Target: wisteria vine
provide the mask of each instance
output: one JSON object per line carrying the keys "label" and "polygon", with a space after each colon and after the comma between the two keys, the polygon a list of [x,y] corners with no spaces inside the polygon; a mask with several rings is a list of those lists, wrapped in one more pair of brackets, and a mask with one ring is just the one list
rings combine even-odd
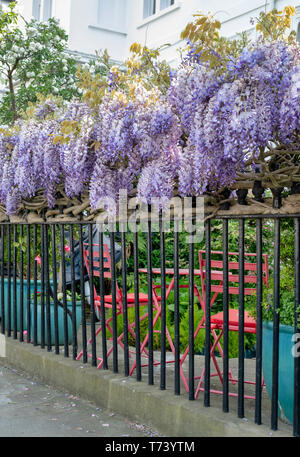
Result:
{"label": "wisteria vine", "polygon": [[148,203],[155,197],[163,203],[171,198],[176,187],[180,196],[200,195],[208,191],[212,192],[231,185],[250,157],[257,158],[268,145],[278,143],[291,147],[299,146],[300,120],[300,51],[298,45],[278,40],[270,43],[260,42],[244,48],[239,56],[228,60],[226,70],[221,74],[190,54],[170,76],[170,87],[165,93],[158,87],[150,88],[144,84],[141,77],[132,77],[131,85],[114,83],[113,89],[108,77],[107,90],[96,109],[83,100],[73,100],[63,107],[50,100],[46,100],[38,105],[32,118],[20,120],[11,128],[3,129],[0,136],[0,201],[9,215],[17,212],[23,200],[30,199],[42,190],[49,208],[55,207],[59,188],[63,188],[66,195],[70,198],[89,192],[91,206],[97,210],[102,203],[109,208],[117,201],[120,190],[125,189],[130,196],[135,188],[139,198]]}

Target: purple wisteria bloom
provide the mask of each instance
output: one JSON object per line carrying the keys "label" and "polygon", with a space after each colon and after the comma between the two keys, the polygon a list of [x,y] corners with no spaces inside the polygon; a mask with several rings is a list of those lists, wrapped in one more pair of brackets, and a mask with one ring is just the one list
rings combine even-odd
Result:
{"label": "purple wisteria bloom", "polygon": [[15,213],[23,199],[30,199],[42,193],[49,207],[55,207],[58,187],[70,198],[89,192],[91,207],[97,209],[102,205],[111,212],[116,211],[120,191],[125,190],[130,197],[137,188],[137,196],[149,204],[153,198],[159,199],[161,208],[168,202],[177,186],[179,195],[186,196],[197,195],[222,189],[234,183],[238,171],[245,169],[245,161],[256,158],[274,144],[283,144],[291,148],[299,148],[300,114],[300,46],[278,40],[270,43],[259,41],[241,51],[239,57],[229,57],[226,71],[221,75],[204,63],[191,45],[187,57],[178,68],[170,73],[171,84],[165,96],[156,88],[149,89],[142,81],[142,73],[127,86],[113,70],[108,77],[106,92],[98,106],[92,108],[86,103],[77,99],[58,107],[52,99],[38,104],[32,119],[18,121],[12,128],[0,132],[0,203],[5,206],[8,214]]}

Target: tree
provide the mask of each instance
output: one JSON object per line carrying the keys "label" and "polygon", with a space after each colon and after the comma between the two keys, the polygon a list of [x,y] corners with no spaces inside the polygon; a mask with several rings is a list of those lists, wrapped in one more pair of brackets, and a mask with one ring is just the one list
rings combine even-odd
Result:
{"label": "tree", "polygon": [[[61,96],[64,100],[69,100],[74,96],[80,96],[76,83],[77,79],[76,75],[77,65],[75,60],[66,54],[68,36],[60,26],[57,20],[53,18],[44,23],[33,20],[27,22],[15,12],[16,2],[11,2],[7,11],[0,11],[0,80],[7,90],[0,103],[0,123],[6,125],[16,120],[27,106],[29,102],[35,102],[38,94],[46,95],[51,94]],[[22,28],[18,25],[21,20],[25,23]]]}

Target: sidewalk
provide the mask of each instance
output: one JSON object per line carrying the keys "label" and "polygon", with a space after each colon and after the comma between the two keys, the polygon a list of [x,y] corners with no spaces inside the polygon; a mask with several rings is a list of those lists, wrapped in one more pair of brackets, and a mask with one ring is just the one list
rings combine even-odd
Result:
{"label": "sidewalk", "polygon": [[31,377],[17,370],[4,366],[3,359],[0,363],[0,437],[142,437],[161,436],[148,427],[129,420],[113,412],[107,411],[92,403],[84,400],[73,394],[60,392],[49,386],[42,384]]}
{"label": "sidewalk", "polygon": [[[189,401],[188,396],[183,390],[180,396],[173,394],[173,364],[168,364],[167,377],[167,390],[160,390],[158,381],[159,373],[159,366],[155,371],[155,386],[148,386],[146,374],[141,382],[137,382],[134,376],[124,378],[121,350],[119,356],[119,373],[114,373],[110,370],[99,370],[91,366],[90,359],[87,364],[83,364],[81,360],[76,362],[71,357],[64,357],[62,347],[59,355],[28,343],[21,343],[11,338],[6,338],[6,357],[0,360],[2,364],[26,372],[31,376],[55,388],[90,401],[102,409],[128,417],[131,422],[148,425],[164,436],[171,437],[272,437],[292,437],[292,427],[279,421],[279,431],[273,432],[270,428],[270,419],[268,405],[270,400],[264,399],[263,403],[266,408],[262,425],[258,426],[254,423],[254,400],[245,400],[245,419],[237,418],[236,399],[230,398],[230,413],[223,413],[220,403],[223,399],[218,395],[211,395],[211,408],[203,407],[203,395],[200,395],[197,401]],[[254,361],[247,361],[250,369]],[[201,362],[201,356],[196,356],[197,362]]]}

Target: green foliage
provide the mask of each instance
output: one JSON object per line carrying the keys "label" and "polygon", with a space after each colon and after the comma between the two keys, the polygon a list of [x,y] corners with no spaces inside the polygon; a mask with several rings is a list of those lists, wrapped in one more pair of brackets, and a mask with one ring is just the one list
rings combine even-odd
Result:
{"label": "green foliage", "polygon": [[[180,349],[182,354],[189,345],[189,310],[187,307],[184,313],[180,320]],[[194,350],[195,354],[203,354],[204,349],[205,345],[205,329],[201,329],[198,333],[194,341]],[[195,332],[199,323],[203,316],[203,311],[195,307],[194,316],[194,332]]]}
{"label": "green foliage", "polygon": [[15,31],[18,19],[18,15],[16,14],[14,10],[16,6],[16,2],[10,2],[8,6],[8,12],[6,12],[1,9],[0,14],[0,30],[2,31],[6,31],[7,34],[13,35],[14,31]]}
{"label": "green foliage", "polygon": [[[193,15],[194,20],[187,25],[181,34],[181,38],[189,41],[188,48],[193,48],[203,62],[207,62],[210,68],[214,68],[218,74],[226,73],[227,63],[231,58],[238,57],[243,49],[250,44],[247,33],[237,34],[237,38],[229,38],[221,37],[219,31],[221,27],[221,23],[210,13],[204,15],[199,12]],[[291,25],[291,17],[296,13],[296,9],[291,6],[287,6],[281,11],[274,9],[267,13],[261,12],[253,23],[256,23],[256,30],[260,32],[262,40],[269,40],[274,41],[280,39],[285,39],[290,42],[295,41],[296,35],[294,31],[288,32]]]}
{"label": "green foliage", "polygon": [[[189,338],[189,300],[188,277],[182,276],[179,284],[186,287],[180,287],[180,352],[184,352],[188,344]],[[246,223],[245,236],[245,252],[256,253],[256,222],[251,220]],[[211,223],[211,234],[212,250],[222,251],[222,221],[214,219]],[[179,234],[179,248],[180,268],[188,268],[189,262],[189,251],[187,241],[187,233],[183,232]],[[264,225],[263,252],[268,254],[270,263],[272,262],[273,248],[271,242],[273,235],[273,224],[266,220]],[[174,233],[171,226],[171,231],[165,233],[166,267],[172,268],[174,264]],[[152,266],[159,268],[161,260],[160,237],[159,232],[152,232]],[[237,220],[230,220],[229,225],[229,252],[238,252],[238,240],[239,232]],[[167,325],[174,342],[174,291],[172,290],[169,295],[167,302]],[[139,268],[147,268],[146,234],[139,232]],[[229,332],[229,357],[238,357],[238,332]],[[133,252],[131,247],[128,251],[129,256],[127,261],[128,275],[128,292],[134,292],[133,281]],[[195,339],[195,354],[203,354],[205,341],[205,332],[202,328]],[[195,331],[204,313],[197,299],[195,298],[194,315]],[[139,278],[140,292],[148,293],[147,280],[147,275],[140,273]],[[196,244],[194,252],[195,260],[195,268],[199,268],[198,259],[198,251],[205,248],[205,238],[203,241]],[[223,310],[223,297],[220,293],[212,309],[213,314]],[[256,296],[245,296],[245,308],[251,311],[256,304]],[[245,350],[252,348],[255,343],[255,335],[245,334]],[[148,330],[148,320],[144,319],[141,323],[141,338],[145,337]],[[238,297],[230,294],[230,305],[233,309],[238,307]],[[154,333],[154,349],[160,349],[160,333]],[[161,279],[159,275],[153,275],[153,282],[161,285]],[[131,308],[128,313],[130,323],[134,318],[134,312]],[[194,279],[201,293],[201,285],[200,280],[196,275]],[[123,327],[121,315],[118,321],[119,333]],[[132,244],[132,234],[128,234],[127,239],[128,244]],[[121,268],[118,272],[118,280],[121,285]],[[290,256],[289,246],[283,255]],[[155,327],[157,331],[160,327],[160,319]],[[134,339],[130,335],[130,343],[134,345]],[[167,285],[172,278],[167,276]],[[148,312],[146,307],[143,312]],[[223,345],[223,337],[220,344]]]}
{"label": "green foliage", "polygon": [[[180,351],[183,355],[189,344],[189,311],[187,307],[184,312],[180,314],[180,326],[179,330],[180,340]],[[196,355],[204,355],[205,341],[205,329],[203,328],[198,331],[198,333],[194,341],[194,351]],[[239,342],[238,339],[238,332],[229,332],[229,358],[238,358],[238,353]],[[153,350],[160,350],[161,340],[161,335],[160,331],[161,325],[161,321],[159,318],[153,331]],[[167,311],[167,328],[174,343],[174,324],[173,315],[168,308]],[[140,323],[140,338],[143,342],[148,332],[148,318],[144,318]],[[203,316],[203,311],[197,307],[195,307],[194,314],[194,332],[196,331],[197,327]],[[245,350],[250,349],[255,345],[255,335],[245,335]],[[117,332],[118,336],[122,334],[124,330],[123,325],[123,317],[121,315],[117,317]],[[135,322],[135,312],[133,307],[128,308],[128,321],[131,323]],[[128,336],[128,341],[130,346],[134,347],[136,343],[133,335],[129,331]],[[140,316],[144,315],[148,311],[146,306],[140,309]],[[166,338],[166,346],[167,350],[171,350],[168,340]],[[112,313],[110,309],[106,314],[106,318],[111,317]],[[215,350],[215,355],[220,356],[220,352],[217,346]],[[223,347],[223,337],[221,337],[220,342],[221,347]],[[214,340],[211,334],[211,343],[213,344]],[[216,332],[218,335],[219,331]]]}
{"label": "green foliage", "polygon": [[[291,269],[289,265],[281,265],[280,274],[280,304],[279,313],[280,323],[287,325],[294,325],[294,290],[293,269]],[[273,289],[274,285],[274,280],[275,279],[271,278],[270,283],[270,287],[264,290],[263,297],[262,307],[263,313],[263,320],[268,321],[273,321],[273,301],[274,293]]]}
{"label": "green foliage", "polygon": [[[73,299],[72,292],[71,290],[66,290],[66,298],[67,302],[72,302]],[[38,304],[41,302],[42,296],[40,291],[37,291],[36,300]],[[81,294],[80,294],[77,292],[76,291],[74,295],[75,297],[75,301],[77,302],[81,301]],[[57,300],[63,302],[64,294],[61,292],[57,294]],[[31,294],[31,298],[34,299],[35,297],[35,293]],[[51,296],[51,301],[53,301],[52,297]],[[45,302],[45,297],[44,300]]]}
{"label": "green foliage", "polygon": [[[124,64],[118,65],[112,61],[106,50],[96,54],[95,60],[90,62],[86,69],[85,66],[78,68],[77,74],[78,80],[78,86],[83,93],[83,100],[87,102],[92,108],[97,109],[107,91],[116,91],[121,98],[127,103],[129,99],[134,98],[137,85],[141,83],[147,90],[153,91],[153,98],[157,97],[158,92],[165,93],[170,85],[170,67],[165,60],[160,59],[160,53],[162,49],[169,45],[164,45],[157,49],[150,49],[137,43],[133,43],[130,48],[131,55]],[[124,94],[129,98],[124,99]]]}
{"label": "green foliage", "polygon": [[[286,325],[294,325],[295,317],[295,294],[294,271],[294,222],[292,218],[281,219],[280,225],[281,229],[280,260],[280,293],[279,300],[280,306],[278,311],[279,313],[280,323]],[[273,321],[274,280],[272,264],[273,260],[274,241],[269,247],[269,264],[270,274],[269,287],[264,286],[263,291],[262,308],[263,320],[268,321]],[[249,313],[254,317],[256,317],[256,300],[250,303]]]}
{"label": "green foliage", "polygon": [[126,65],[128,74],[133,74],[142,75],[146,89],[150,89],[158,87],[164,94],[170,85],[170,66],[165,60],[159,59],[161,51],[170,45],[167,44],[163,45],[156,49],[150,49],[137,43],[133,43],[130,48],[132,54],[131,58],[127,60]]}
{"label": "green foliage", "polygon": [[106,49],[100,53],[96,52],[96,58],[88,64],[78,67],[76,74],[78,81],[79,90],[83,93],[83,100],[96,110],[101,102],[104,95],[105,95],[108,85],[108,74],[115,68]]}
{"label": "green foliage", "polygon": [[45,23],[41,23],[34,20],[25,23],[22,28],[17,25],[18,20],[22,20],[15,11],[15,3],[10,3],[8,11],[0,11],[0,79],[7,89],[7,93],[3,96],[0,106],[0,123],[4,126],[16,120],[27,107],[29,102],[36,102],[38,94],[46,95],[51,94],[58,95],[68,101],[74,96],[79,96],[76,74],[77,66],[76,61],[66,54],[68,36],[53,17]]}
{"label": "green foliage", "polygon": [[263,39],[273,41],[285,39],[291,42],[295,41],[296,35],[295,31],[290,32],[289,30],[291,26],[291,17],[296,14],[296,9],[292,6],[285,6],[281,12],[276,9],[271,10],[267,13],[262,11],[257,19],[257,23],[256,28],[262,35]]}
{"label": "green foliage", "polygon": [[193,14],[194,21],[188,24],[181,34],[181,38],[189,41],[188,48],[189,50],[191,47],[195,48],[195,54],[198,54],[203,62],[207,62],[210,68],[214,68],[220,74],[226,71],[227,62],[234,57],[239,56],[243,48],[249,44],[249,42],[246,32],[239,34],[236,39],[231,39],[220,36],[219,31],[221,27],[220,21],[216,20],[210,12],[206,15],[200,13]]}

